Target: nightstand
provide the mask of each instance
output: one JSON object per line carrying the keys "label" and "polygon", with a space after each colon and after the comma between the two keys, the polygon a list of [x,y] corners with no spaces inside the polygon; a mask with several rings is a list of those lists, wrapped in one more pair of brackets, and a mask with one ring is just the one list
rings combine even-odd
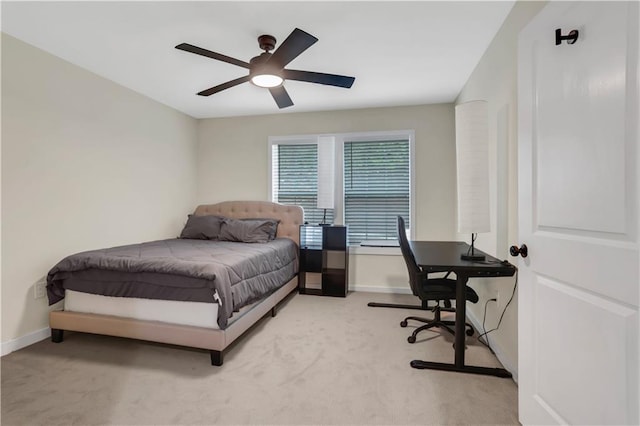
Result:
{"label": "nightstand", "polygon": [[348,259],[347,226],[330,225],[326,226],[316,225],[300,225],[299,276],[299,293],[328,296],[346,297],[348,290]]}

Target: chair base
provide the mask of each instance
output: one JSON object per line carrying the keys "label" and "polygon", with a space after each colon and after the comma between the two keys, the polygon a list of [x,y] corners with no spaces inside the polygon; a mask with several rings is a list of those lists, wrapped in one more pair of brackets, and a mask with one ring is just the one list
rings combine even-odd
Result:
{"label": "chair base", "polygon": [[[449,326],[455,326],[455,321],[443,320],[441,318],[441,312],[443,309],[438,306],[433,308],[434,318],[429,320],[421,317],[410,316],[401,321],[400,326],[403,327],[407,327],[409,320],[413,320],[425,323],[425,324],[415,329],[412,334],[412,335],[407,338],[408,343],[415,343],[418,335],[421,331],[436,327],[447,330],[450,333],[455,336],[455,330]],[[474,330],[470,323],[464,323],[468,327],[465,333],[468,337],[474,335]],[[448,311],[452,311],[452,309],[444,308]]]}

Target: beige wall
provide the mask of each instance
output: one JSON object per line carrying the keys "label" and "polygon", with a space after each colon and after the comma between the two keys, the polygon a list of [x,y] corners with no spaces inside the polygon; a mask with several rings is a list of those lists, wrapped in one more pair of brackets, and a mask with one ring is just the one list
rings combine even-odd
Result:
{"label": "beige wall", "polygon": [[[416,208],[415,229],[417,238],[448,240],[454,236],[455,226],[455,138],[454,113],[452,104],[441,104],[403,107],[270,115],[199,120],[198,166],[198,203],[215,202],[228,199],[249,199],[266,200],[268,196],[268,137],[273,136],[399,130],[415,130],[415,204]],[[386,290],[394,288],[408,289],[408,277],[405,266],[400,256],[380,256],[359,255],[351,257],[350,287],[357,289]]]}
{"label": "beige wall", "polygon": [[[487,100],[489,108],[491,190],[492,232],[479,235],[477,242],[479,248],[502,259],[508,258],[505,246],[518,243],[517,179],[517,41],[519,32],[544,6],[547,2],[528,2],[518,1],[473,72],[457,99],[456,104],[472,100]],[[487,309],[487,331],[496,326],[503,307],[511,295],[514,284],[514,279],[497,279],[493,280],[477,280],[469,284],[478,292],[480,299],[479,304],[469,305],[470,314],[482,320],[486,300],[499,296],[500,310],[496,303],[490,302]],[[490,334],[491,343],[499,353],[500,358],[513,372],[517,366],[517,294],[508,309],[498,330]],[[508,118],[505,164],[497,164],[500,154],[497,144],[499,137],[498,122],[500,113],[505,113]],[[498,222],[501,201],[506,203],[506,223]],[[500,178],[501,167],[506,167],[507,183],[503,182]],[[498,231],[502,225],[507,233],[502,236]]]}
{"label": "beige wall", "polygon": [[175,236],[195,204],[197,120],[187,116],[4,34],[2,40],[2,343],[48,327],[46,298],[34,299],[32,286],[58,261],[68,254],[83,250]]}

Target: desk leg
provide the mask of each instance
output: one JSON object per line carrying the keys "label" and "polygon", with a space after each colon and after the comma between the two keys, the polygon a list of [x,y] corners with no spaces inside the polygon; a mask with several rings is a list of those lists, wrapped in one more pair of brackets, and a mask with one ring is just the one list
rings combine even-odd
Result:
{"label": "desk leg", "polygon": [[465,366],[465,339],[466,301],[465,294],[468,277],[463,274],[457,272],[456,297],[455,349],[455,360],[454,364],[442,363],[418,360],[414,360],[410,362],[411,367],[418,369],[431,369],[475,374],[488,375],[505,378],[509,378],[513,375],[505,369],[474,366]]}
{"label": "desk leg", "polygon": [[453,364],[416,360],[412,360],[410,363],[411,367],[418,369],[427,369],[458,372],[465,373],[494,376],[502,378],[511,378],[512,374],[507,370],[500,368],[495,368],[475,366],[467,366],[457,367]]}
{"label": "desk leg", "polygon": [[466,310],[466,300],[465,295],[466,289],[466,285],[468,281],[468,277],[461,273],[458,272],[456,282],[456,299],[455,332],[455,367],[460,368],[464,366],[465,362],[465,340],[466,336],[465,332]]}

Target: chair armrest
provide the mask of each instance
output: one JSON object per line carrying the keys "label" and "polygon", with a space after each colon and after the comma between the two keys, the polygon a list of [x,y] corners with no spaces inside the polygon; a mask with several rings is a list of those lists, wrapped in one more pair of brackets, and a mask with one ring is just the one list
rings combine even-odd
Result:
{"label": "chair armrest", "polygon": [[426,271],[422,270],[420,270],[417,275],[417,277],[421,280],[427,280],[428,278],[428,273]]}
{"label": "chair armrest", "polygon": [[446,272],[446,274],[442,277],[441,278],[445,279],[449,278],[450,274],[454,273],[452,272],[454,271],[431,271],[427,273],[427,272],[421,269],[419,274],[418,276],[423,279],[427,279],[428,275],[428,274],[432,274]]}

